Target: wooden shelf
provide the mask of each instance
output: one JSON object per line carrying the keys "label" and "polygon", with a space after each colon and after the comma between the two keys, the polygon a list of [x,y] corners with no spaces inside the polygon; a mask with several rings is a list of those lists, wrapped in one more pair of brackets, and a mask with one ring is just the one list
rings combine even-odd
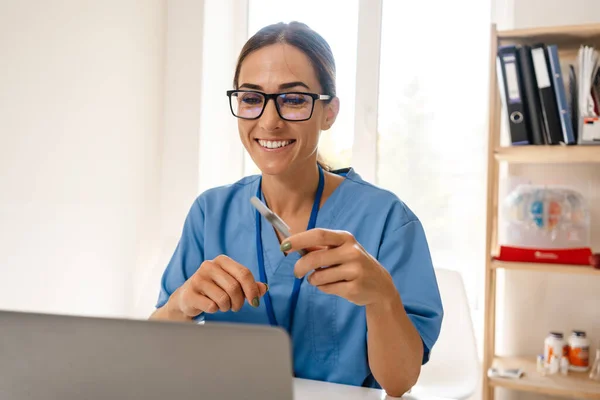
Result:
{"label": "wooden shelf", "polygon": [[499,161],[504,161],[514,163],[528,163],[532,164],[539,163],[600,163],[600,145],[586,145],[564,146],[558,145],[554,146],[546,145],[529,145],[527,146],[499,147],[494,152],[495,158]]}
{"label": "wooden shelf", "polygon": [[492,386],[505,388],[548,395],[572,398],[591,399],[600,399],[600,382],[589,379],[589,372],[575,372],[569,371],[569,375],[556,374],[544,376],[537,372],[535,359],[522,357],[495,357],[493,365],[500,368],[521,368],[525,374],[521,379],[490,378],[490,383]]}
{"label": "wooden shelf", "polygon": [[600,38],[600,24],[583,24],[574,26],[568,25],[560,26],[542,27],[497,31],[497,39],[502,42],[531,43],[540,43],[538,42],[551,43],[578,42],[583,43]]}
{"label": "wooden shelf", "polygon": [[[530,173],[543,177],[547,169],[573,170],[574,175],[582,174],[580,181],[586,184],[597,184],[595,173],[600,167],[600,145],[550,145],[504,146],[503,126],[503,96],[498,82],[497,59],[499,47],[506,45],[533,45],[541,43],[557,45],[562,63],[575,63],[581,46],[588,45],[600,50],[600,23],[541,27],[522,29],[500,30],[492,23],[489,60],[489,74],[487,174],[486,217],[486,244],[485,293],[483,360],[482,400],[495,400],[495,388],[500,387],[552,396],[571,398],[600,399],[600,382],[591,381],[586,373],[571,372],[567,375],[541,375],[536,370],[535,356],[524,358],[515,357],[503,358],[496,357],[498,327],[497,322],[497,305],[498,291],[506,289],[498,285],[499,270],[536,271],[544,273],[553,273],[578,275],[590,279],[600,278],[600,271],[591,266],[499,261],[494,259],[498,230],[498,221],[501,204],[500,197],[505,164],[525,166],[532,168],[518,168],[514,172],[520,177]],[[492,378],[487,377],[488,368],[494,365],[503,368],[522,368],[526,375],[520,379]],[[517,327],[519,331],[527,332],[527,327]],[[516,294],[508,290],[505,294],[510,296]],[[598,302],[595,296],[587,301]]]}
{"label": "wooden shelf", "polygon": [[600,276],[600,269],[596,269],[590,266],[580,265],[553,264],[545,263],[514,262],[508,262],[504,261],[492,260],[491,264],[491,268],[495,269],[522,270],[557,273],[576,274]]}

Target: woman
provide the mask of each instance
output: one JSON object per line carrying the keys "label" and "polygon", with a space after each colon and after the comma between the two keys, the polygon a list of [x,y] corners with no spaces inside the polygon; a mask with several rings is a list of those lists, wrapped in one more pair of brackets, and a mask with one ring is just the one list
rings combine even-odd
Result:
{"label": "woman", "polygon": [[[334,59],[330,47],[320,35],[300,23],[280,24],[264,27],[246,43],[239,57],[233,82],[234,90],[228,92],[232,114],[237,117],[240,139],[263,174],[244,178],[234,184],[209,190],[199,196],[190,209],[178,247],[164,273],[160,295],[153,319],[220,321],[280,325],[289,331],[293,344],[294,370],[297,377],[381,388],[393,396],[401,396],[414,384],[438,336],[443,312],[425,234],[417,217],[393,194],[367,183],[353,170],[332,171],[319,160],[317,152],[320,133],[333,125],[339,110],[339,100],[336,96]],[[289,225],[293,235],[286,241],[258,214],[249,201],[255,194]],[[297,252],[302,249],[310,250],[303,258]]]}

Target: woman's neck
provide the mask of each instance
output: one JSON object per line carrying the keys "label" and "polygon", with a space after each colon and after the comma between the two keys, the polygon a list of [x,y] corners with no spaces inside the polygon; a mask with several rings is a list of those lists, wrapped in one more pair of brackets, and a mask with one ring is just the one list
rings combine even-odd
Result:
{"label": "woman's neck", "polygon": [[285,220],[285,218],[292,218],[312,208],[319,181],[319,174],[318,167],[315,163],[314,168],[308,167],[291,171],[283,176],[263,175],[262,182],[262,190],[268,205],[270,209]]}

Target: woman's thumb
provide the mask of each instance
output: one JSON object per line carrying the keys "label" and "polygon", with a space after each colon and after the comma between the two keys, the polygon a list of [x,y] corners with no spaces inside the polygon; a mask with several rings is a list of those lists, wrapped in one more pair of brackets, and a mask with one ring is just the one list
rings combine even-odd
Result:
{"label": "woman's thumb", "polygon": [[267,291],[268,291],[268,285],[264,283],[260,282],[257,283],[257,284],[259,291],[259,295],[260,297],[264,296]]}

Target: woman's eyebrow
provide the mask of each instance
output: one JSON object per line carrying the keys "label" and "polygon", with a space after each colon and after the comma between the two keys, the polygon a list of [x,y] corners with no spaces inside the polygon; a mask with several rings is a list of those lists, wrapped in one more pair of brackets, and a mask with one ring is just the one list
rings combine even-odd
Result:
{"label": "woman's eyebrow", "polygon": [[300,81],[297,81],[293,82],[286,83],[279,85],[279,89],[287,89],[300,86],[305,88],[307,89],[311,89],[306,84]]}
{"label": "woman's eyebrow", "polygon": [[241,88],[247,88],[253,90],[262,90],[262,87],[259,85],[252,84],[248,83],[244,83],[238,87]]}
{"label": "woman's eyebrow", "polygon": [[[300,86],[306,88],[306,89],[310,89],[308,85],[300,81],[296,81],[294,82],[290,82],[279,85],[280,90],[292,88]],[[248,83],[244,83],[239,86],[240,90],[242,88],[246,88],[252,90],[263,90],[262,86],[254,84]]]}

